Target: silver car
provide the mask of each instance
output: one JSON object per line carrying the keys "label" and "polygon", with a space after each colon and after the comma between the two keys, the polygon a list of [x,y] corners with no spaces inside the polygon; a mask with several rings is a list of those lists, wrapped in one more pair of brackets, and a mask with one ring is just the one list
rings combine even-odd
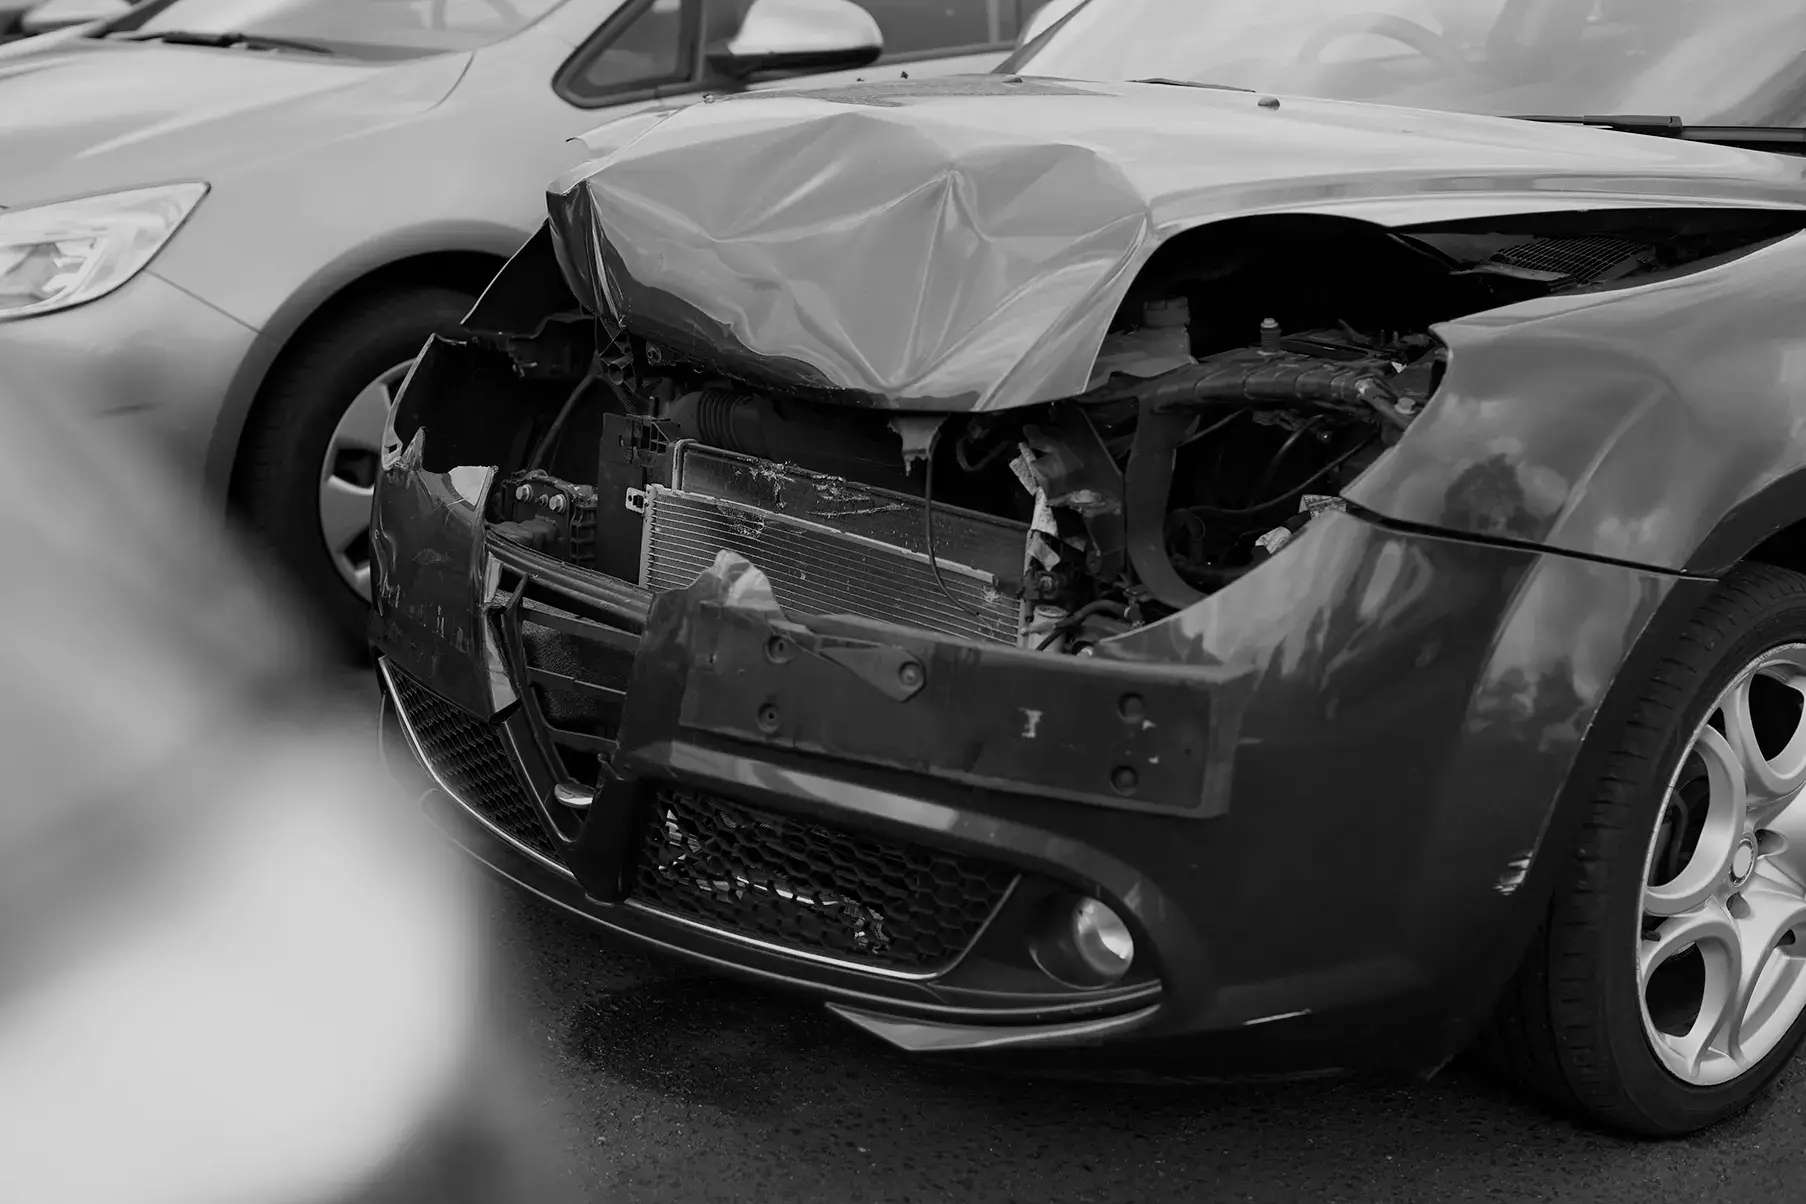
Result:
{"label": "silver car", "polygon": [[[362,632],[369,585],[368,526],[377,450],[390,398],[427,336],[459,320],[497,269],[543,219],[541,183],[589,157],[578,136],[618,116],[811,73],[825,82],[984,71],[998,62],[1039,0],[581,0],[149,0],[110,20],[0,46],[0,361],[40,405],[71,406],[125,423],[246,518],[346,632]],[[697,188],[733,188],[732,180],[698,178]]]}

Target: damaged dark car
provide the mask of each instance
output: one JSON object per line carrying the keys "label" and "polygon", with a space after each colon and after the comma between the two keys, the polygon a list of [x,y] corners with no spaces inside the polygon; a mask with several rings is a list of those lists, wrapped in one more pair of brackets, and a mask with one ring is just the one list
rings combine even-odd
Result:
{"label": "damaged dark car", "polygon": [[397,747],[431,773],[425,802],[453,837],[496,870],[637,945],[808,994],[895,1046],[1199,1078],[1437,1069],[1472,1048],[1557,1109],[1630,1134],[1684,1135],[1736,1112],[1779,1074],[1806,1028],[1806,58],[1806,14],[1765,2],[1088,0],[985,76],[748,94],[615,122],[586,137],[595,160],[549,189],[549,218],[456,330],[431,341],[392,414],[375,501],[373,640]]}

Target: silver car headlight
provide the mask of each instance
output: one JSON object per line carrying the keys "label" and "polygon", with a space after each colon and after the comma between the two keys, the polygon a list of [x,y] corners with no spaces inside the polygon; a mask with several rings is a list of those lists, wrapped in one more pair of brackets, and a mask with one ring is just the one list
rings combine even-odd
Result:
{"label": "silver car headlight", "polygon": [[205,183],[184,183],[132,190],[0,212],[0,321],[62,310],[101,298],[122,286],[140,272],[176,232],[209,190]]}

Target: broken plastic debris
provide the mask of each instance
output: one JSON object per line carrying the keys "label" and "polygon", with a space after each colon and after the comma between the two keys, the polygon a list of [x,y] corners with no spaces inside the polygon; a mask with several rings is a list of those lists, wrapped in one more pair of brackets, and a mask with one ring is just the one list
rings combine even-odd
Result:
{"label": "broken plastic debris", "polygon": [[1044,569],[1052,569],[1058,566],[1062,558],[1056,549],[1061,542],[1056,521],[1047,495],[1032,467],[1033,453],[1025,443],[1020,446],[1020,454],[1010,462],[1010,467],[1023,487],[1034,499],[1034,508],[1030,524],[1031,534],[1028,543],[1028,556],[1031,562]]}
{"label": "broken plastic debris", "polygon": [[1327,511],[1347,511],[1347,502],[1339,496],[1305,494],[1300,499],[1300,512],[1307,512],[1315,517]]}
{"label": "broken plastic debris", "polygon": [[1287,528],[1282,526],[1270,530],[1256,540],[1256,545],[1271,554],[1275,554],[1285,546],[1292,538],[1293,533]]}
{"label": "broken plastic debris", "polygon": [[1044,492],[1041,483],[1032,470],[1033,451],[1025,444],[1019,444],[1019,455],[1010,461],[1009,467],[1017,478],[1026,492],[1033,496]]}
{"label": "broken plastic debris", "polygon": [[710,567],[697,575],[688,591],[703,597],[711,597],[725,606],[750,610],[781,618],[783,613],[766,575],[747,558],[726,549],[719,551]]}
{"label": "broken plastic debris", "polygon": [[944,415],[919,416],[915,415],[898,415],[891,418],[890,425],[902,440],[902,452],[905,469],[910,469],[917,460],[927,461],[935,436],[946,419]]}

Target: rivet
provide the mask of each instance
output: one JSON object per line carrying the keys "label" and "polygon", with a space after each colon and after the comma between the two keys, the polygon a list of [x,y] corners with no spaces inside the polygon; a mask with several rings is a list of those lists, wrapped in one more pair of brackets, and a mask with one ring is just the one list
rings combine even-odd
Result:
{"label": "rivet", "polygon": [[791,648],[787,639],[782,636],[772,636],[766,643],[766,656],[771,662],[781,664],[787,662],[791,656]]}
{"label": "rivet", "polygon": [[1143,699],[1138,695],[1130,693],[1123,696],[1119,702],[1119,715],[1124,721],[1134,723],[1140,722],[1145,717],[1145,705]]}
{"label": "rivet", "polygon": [[1278,110],[1281,106],[1280,101],[1275,97],[1267,96],[1263,96],[1256,102],[1260,107],[1271,110]]}
{"label": "rivet", "polygon": [[767,733],[775,732],[779,726],[780,716],[777,706],[772,703],[765,703],[759,709],[757,718],[758,726]]}
{"label": "rivet", "polygon": [[923,669],[919,663],[911,661],[902,664],[898,670],[898,680],[905,687],[913,690],[919,687],[923,680]]}
{"label": "rivet", "polygon": [[1112,786],[1118,793],[1126,795],[1134,792],[1138,784],[1138,775],[1132,767],[1123,766],[1114,770],[1111,779]]}

